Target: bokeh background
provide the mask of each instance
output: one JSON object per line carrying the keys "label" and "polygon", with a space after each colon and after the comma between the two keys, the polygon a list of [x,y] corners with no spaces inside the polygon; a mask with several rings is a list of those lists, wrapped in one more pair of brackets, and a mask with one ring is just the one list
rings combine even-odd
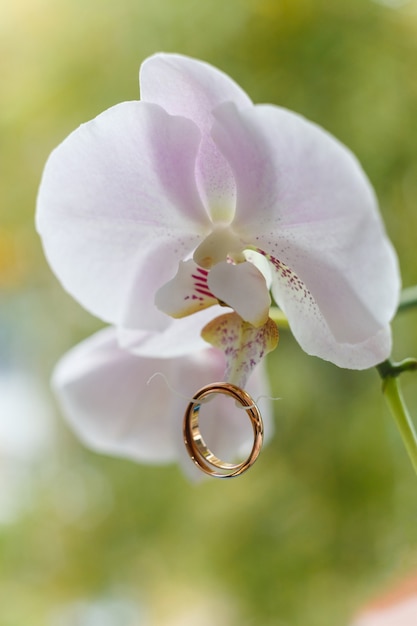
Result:
{"label": "bokeh background", "polygon": [[[257,102],[272,102],[293,109],[327,128],[357,154],[376,189],[387,228],[399,254],[404,285],[417,284],[417,1],[383,0],[108,0],[4,0],[0,12],[0,626],[280,626],[346,626],[362,602],[403,575],[417,571],[417,481],[382,396],[377,371],[349,372],[305,355],[289,334],[282,333],[280,346],[268,361],[273,396],[282,397],[276,404],[276,435],[250,473],[233,481],[207,480],[198,485],[189,483],[177,467],[148,467],[88,452],[75,438],[62,419],[48,386],[53,364],[65,350],[101,326],[65,294],[47,267],[33,224],[35,200],[43,165],[50,151],[75,127],[117,102],[138,98],[138,70],[142,59],[156,51],[174,51],[205,59],[232,75]],[[417,355],[417,312],[402,313],[394,322],[395,358]],[[401,380],[409,405],[417,420],[417,378],[410,373]]]}

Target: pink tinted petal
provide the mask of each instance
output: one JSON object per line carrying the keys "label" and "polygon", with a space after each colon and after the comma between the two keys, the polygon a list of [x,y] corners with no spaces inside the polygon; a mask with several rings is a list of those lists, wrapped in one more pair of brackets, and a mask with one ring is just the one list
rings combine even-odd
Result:
{"label": "pink tinted petal", "polygon": [[138,356],[170,358],[192,353],[207,347],[207,343],[201,336],[201,330],[209,321],[223,312],[222,308],[217,305],[180,319],[169,318],[169,325],[161,332],[138,331],[121,328],[117,328],[117,336],[120,347]]}
{"label": "pink tinted petal", "polygon": [[[189,400],[198,389],[210,382],[220,380],[224,369],[224,359],[221,353],[210,348],[198,351],[187,357],[171,359],[145,358],[137,357],[119,348],[117,343],[115,329],[108,328],[91,337],[68,352],[57,365],[53,377],[53,386],[62,409],[70,425],[85,444],[96,451],[132,459],[139,462],[164,463],[179,460],[190,475],[198,476],[198,471],[187,457],[182,439],[182,418]],[[233,451],[239,446],[251,444],[249,439],[239,427],[246,419],[240,412],[237,416],[239,422],[236,430],[236,418],[231,424],[228,418],[234,412],[228,403],[222,414],[223,420],[211,420],[208,426],[210,437],[214,434],[223,445],[228,441]],[[254,377],[253,394],[268,394],[267,385],[262,372]],[[267,437],[271,432],[271,418],[268,403],[262,403]],[[221,452],[231,452],[222,446]],[[152,377],[156,373],[163,374]]]}
{"label": "pink tinted petal", "polygon": [[256,327],[260,327],[267,322],[271,301],[268,288],[263,274],[251,262],[245,262],[234,265],[225,261],[214,266],[208,276],[208,285],[213,294],[222,302],[226,304],[236,311],[242,319]]}
{"label": "pink tinted petal", "polygon": [[[196,126],[189,120],[171,117],[158,106],[139,102],[128,102],[113,107],[71,134],[51,155],[45,167],[37,203],[37,225],[49,262],[66,289],[87,309],[102,319],[118,324],[128,323],[135,327],[161,327],[163,319],[153,306],[153,298],[158,288],[168,280],[172,264],[187,256],[207,232],[208,222],[196,188],[194,170],[200,135]],[[157,272],[151,269],[157,263]]]}
{"label": "pink tinted petal", "polygon": [[239,107],[247,107],[253,105],[245,92],[229,77],[221,71],[206,63],[184,56],[173,54],[158,54],[149,58],[142,64],[140,72],[141,100],[158,104],[172,115],[181,115],[194,121],[201,130],[203,137],[197,162],[196,173],[200,191],[206,202],[207,208],[214,216],[220,212],[223,218],[232,217],[235,205],[235,184],[229,165],[217,148],[209,135],[210,129],[213,122],[212,113],[213,108],[224,102],[233,102]]}
{"label": "pink tinted petal", "polygon": [[252,103],[247,94],[227,75],[208,63],[182,55],[176,54],[158,53],[146,59],[143,63],[140,70],[140,92],[142,100],[160,105],[170,114],[184,116],[194,121],[203,133],[208,134],[213,121],[212,112],[215,107],[224,102],[232,102],[240,108],[250,107]]}
{"label": "pink tinted petal", "polygon": [[208,275],[208,271],[195,264],[193,260],[190,260],[180,263],[175,277],[160,288],[157,293],[155,299],[155,304],[161,311],[174,318],[181,318],[202,310],[218,303],[217,299],[210,291],[207,281]]}
{"label": "pink tinted petal", "polygon": [[266,354],[275,349],[278,343],[279,336],[276,323],[269,319],[261,328],[256,328],[242,320],[237,313],[228,313],[214,319],[206,325],[202,332],[203,338],[215,347],[223,351],[226,358],[226,370],[224,376],[227,382],[231,382],[239,387],[244,388],[249,377],[253,370]]}
{"label": "pink tinted petal", "polygon": [[[328,360],[341,367],[353,369],[365,369],[373,366],[388,358],[392,346],[391,331],[388,324],[382,329],[377,322],[372,323],[371,314],[366,311],[360,311],[356,301],[353,297],[350,303],[343,291],[339,293],[337,284],[329,294],[329,303],[328,310],[320,308],[313,295],[306,285],[292,269],[276,259],[271,259],[275,272],[272,288],[272,292],[276,301],[288,319],[292,333],[300,345],[308,354]],[[349,320],[349,314],[353,316],[353,320]],[[347,308],[343,309],[345,303]]]}
{"label": "pink tinted petal", "polygon": [[168,376],[170,362],[162,363],[155,359],[140,359],[118,348],[114,329],[109,328],[94,335],[71,350],[60,360],[53,374],[53,386],[64,414],[70,425],[85,444],[96,451],[146,462],[168,462],[176,459],[176,449],[172,432],[172,423],[175,419],[175,408],[176,398],[172,399],[168,388],[160,381],[154,385],[146,385],[147,380],[157,371],[164,370]]}
{"label": "pink tinted petal", "polygon": [[380,224],[374,193],[356,157],[342,144],[319,126],[292,112],[276,106],[260,105],[242,110],[229,103],[218,107],[214,113],[217,120],[212,132],[214,140],[231,165],[236,181],[238,192],[238,201],[235,225],[250,226],[250,231],[266,235],[289,225],[322,224],[328,231],[325,221],[330,220],[336,223],[341,219],[346,226],[353,226],[367,217]]}

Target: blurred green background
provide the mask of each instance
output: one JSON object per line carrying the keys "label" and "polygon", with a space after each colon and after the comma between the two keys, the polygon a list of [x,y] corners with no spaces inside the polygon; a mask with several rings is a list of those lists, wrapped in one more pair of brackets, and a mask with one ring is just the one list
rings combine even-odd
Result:
{"label": "blurred green background", "polygon": [[[280,347],[269,359],[272,393],[282,398],[276,405],[276,434],[253,469],[241,479],[189,484],[177,467],[148,467],[91,453],[82,447],[62,421],[47,385],[52,366],[66,349],[91,333],[100,325],[65,294],[46,265],[33,225],[35,198],[43,166],[50,151],[74,128],[115,103],[138,98],[138,70],[142,59],[156,51],[175,51],[201,58],[222,68],[246,89],[255,102],[271,102],[291,108],[324,126],[356,152],[377,191],[384,219],[400,258],[404,285],[417,284],[417,2],[352,0],[111,0],[4,0],[0,12],[0,215],[0,626],[280,626],[345,626],[362,602],[400,576],[417,570],[417,481],[382,397],[377,371],[349,372],[305,355],[289,334],[282,333]],[[405,312],[394,321],[395,358],[417,355],[417,313]],[[409,405],[417,420],[417,379],[410,374],[401,380]]]}

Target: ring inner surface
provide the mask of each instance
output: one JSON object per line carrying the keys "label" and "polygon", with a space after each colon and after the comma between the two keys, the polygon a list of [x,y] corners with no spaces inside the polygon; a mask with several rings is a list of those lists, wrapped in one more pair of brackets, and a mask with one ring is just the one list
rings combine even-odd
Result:
{"label": "ring inner surface", "polygon": [[[238,476],[249,468],[255,461],[259,454],[263,439],[263,425],[261,415],[258,408],[249,394],[238,387],[229,383],[220,382],[209,385],[198,391],[193,400],[188,406],[184,416],[184,441],[188,452],[192,460],[201,470],[210,475],[223,478]],[[230,463],[221,460],[210,450],[204,440],[199,427],[199,413],[203,399],[209,395],[218,393],[230,396],[239,402],[248,415],[252,425],[254,436],[254,443],[249,457],[244,461],[237,463]]]}
{"label": "ring inner surface", "polygon": [[195,404],[190,417],[190,431],[193,442],[201,455],[209,464],[219,469],[229,470],[233,470],[237,469],[241,466],[241,462],[237,463],[233,463],[225,462],[220,459],[210,450],[205,442],[200,430],[198,421],[199,411],[202,404]]}

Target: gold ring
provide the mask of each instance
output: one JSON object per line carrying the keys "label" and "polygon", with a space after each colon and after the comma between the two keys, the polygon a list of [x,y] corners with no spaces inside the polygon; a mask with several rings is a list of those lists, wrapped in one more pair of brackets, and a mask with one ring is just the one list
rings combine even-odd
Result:
{"label": "gold ring", "polygon": [[[222,382],[216,382],[201,388],[195,395],[185,411],[183,426],[184,443],[191,459],[202,471],[209,475],[220,478],[229,478],[239,476],[253,465],[261,450],[263,439],[263,424],[260,412],[252,398],[246,391],[230,383]],[[218,393],[230,396],[240,403],[250,418],[254,435],[254,441],[252,449],[247,459],[239,463],[230,463],[220,460],[207,446],[200,432],[198,419],[201,406],[201,401],[209,395]]]}

